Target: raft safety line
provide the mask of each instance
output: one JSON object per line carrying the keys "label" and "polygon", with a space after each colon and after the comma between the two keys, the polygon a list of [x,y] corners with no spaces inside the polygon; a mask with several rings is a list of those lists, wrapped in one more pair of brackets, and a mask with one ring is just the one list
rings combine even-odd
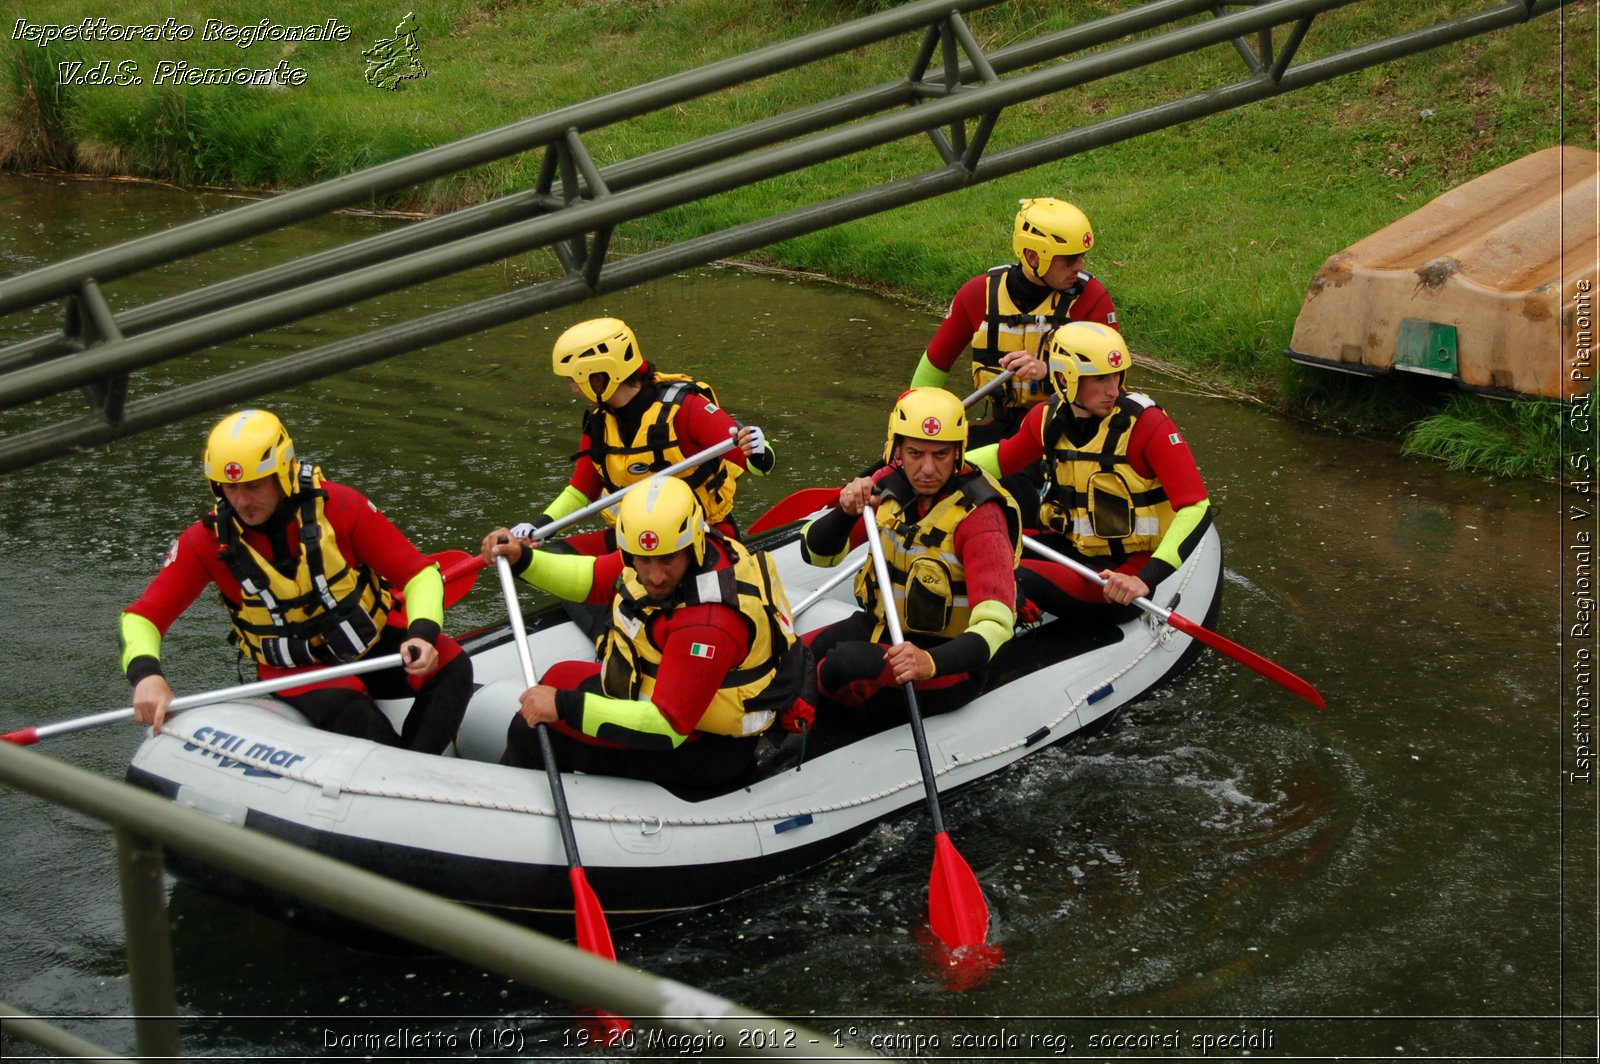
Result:
{"label": "raft safety line", "polygon": [[[333,794],[352,794],[486,809],[554,818],[554,808],[422,792],[335,783],[300,771],[284,769],[255,758],[225,751],[208,740],[199,740],[169,724],[163,732],[216,755]],[[838,811],[874,803],[905,790],[924,785],[920,773],[897,784],[846,801],[800,808],[790,811],[708,817],[663,817],[653,813],[650,819],[658,825],[705,826],[778,823],[796,817]],[[1147,646],[1120,670],[1087,688],[1091,695],[1122,677],[1178,632],[1159,622]],[[1026,736],[975,756],[966,757],[934,770],[935,777],[992,759],[1028,745]],[[572,810],[571,819],[608,824],[631,824],[643,821],[640,816]],[[1045,727],[1052,730],[1088,703],[1088,695],[1080,696]],[[1196,569],[1189,566],[1178,591],[1185,589]],[[1190,559],[1197,558],[1204,549],[1203,545]]]}

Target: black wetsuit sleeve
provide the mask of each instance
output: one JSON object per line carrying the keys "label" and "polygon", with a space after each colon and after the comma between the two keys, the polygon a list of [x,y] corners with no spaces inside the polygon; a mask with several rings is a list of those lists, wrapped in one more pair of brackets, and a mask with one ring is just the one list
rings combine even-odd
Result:
{"label": "black wetsuit sleeve", "polygon": [[932,648],[928,652],[934,663],[937,675],[944,676],[975,671],[984,668],[990,660],[990,646],[981,636],[973,632],[965,632]]}
{"label": "black wetsuit sleeve", "polygon": [[802,557],[810,564],[834,564],[834,560],[847,551],[851,529],[860,518],[849,514],[838,508],[833,508],[812,521],[805,529],[802,541]]}

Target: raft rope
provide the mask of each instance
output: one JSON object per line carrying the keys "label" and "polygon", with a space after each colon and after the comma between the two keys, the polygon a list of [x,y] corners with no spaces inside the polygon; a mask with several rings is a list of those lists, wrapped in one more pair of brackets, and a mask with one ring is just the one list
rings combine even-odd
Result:
{"label": "raft rope", "polygon": [[[246,765],[295,782],[318,788],[331,798],[349,794],[479,808],[554,818],[555,810],[551,807],[359,784],[337,783],[307,772],[275,766],[266,761],[222,749],[220,745],[179,730],[180,716],[166,726],[163,733],[242,765]],[[914,787],[924,786],[920,772],[896,784],[844,801],[798,808],[789,811],[697,817],[621,814],[571,809],[571,819],[610,824],[640,824],[654,831],[666,826],[709,826],[746,823],[775,823],[808,814],[813,815],[839,811],[873,803]],[[1122,678],[1159,647],[1164,646],[1178,633],[1147,613],[1142,618],[1152,632],[1148,645],[1119,669],[1093,685],[1045,727],[1050,732],[1088,703],[1089,697]],[[935,777],[1004,755],[1029,744],[1027,736],[934,769]],[[1179,587],[1180,596],[1198,568],[1186,565]],[[1203,543],[1190,558],[1195,560],[1207,549]]]}

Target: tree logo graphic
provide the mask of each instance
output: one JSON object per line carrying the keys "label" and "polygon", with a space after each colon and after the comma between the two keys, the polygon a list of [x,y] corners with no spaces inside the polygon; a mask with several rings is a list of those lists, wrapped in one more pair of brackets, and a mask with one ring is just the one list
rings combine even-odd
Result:
{"label": "tree logo graphic", "polygon": [[420,46],[417,37],[414,13],[408,12],[396,26],[393,37],[376,41],[371,48],[363,50],[362,54],[366,62],[365,78],[370,85],[391,91],[398,91],[403,81],[425,77],[427,73],[418,56]]}

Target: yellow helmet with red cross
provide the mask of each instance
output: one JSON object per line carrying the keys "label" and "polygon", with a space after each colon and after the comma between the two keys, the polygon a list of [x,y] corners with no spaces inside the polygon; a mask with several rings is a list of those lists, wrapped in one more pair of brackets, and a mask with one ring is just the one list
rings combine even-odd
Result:
{"label": "yellow helmet with red cross", "polygon": [[1022,200],[1014,225],[1013,245],[1019,261],[1025,261],[1023,252],[1030,249],[1038,255],[1038,264],[1031,269],[1041,277],[1049,270],[1052,260],[1058,255],[1069,256],[1087,253],[1094,243],[1094,235],[1088,219],[1081,210],[1066,201],[1047,197]]}
{"label": "yellow helmet with red cross", "polygon": [[286,496],[294,494],[297,465],[293,442],[279,419],[271,413],[263,410],[247,409],[229,415],[220,421],[210,433],[203,457],[204,474],[217,493],[223,484],[240,484],[275,475]]}
{"label": "yellow helmet with red cross", "polygon": [[960,399],[943,388],[923,387],[909,390],[901,395],[890,415],[884,461],[891,461],[899,438],[931,442],[955,443],[958,466],[969,436],[965,409]]}
{"label": "yellow helmet with red cross", "polygon": [[681,478],[656,475],[638,483],[628,490],[619,505],[615,530],[618,548],[625,555],[668,556],[686,548],[693,548],[696,565],[704,561],[706,524],[702,508],[693,490]]}
{"label": "yellow helmet with red cross", "polygon": [[1054,330],[1047,345],[1047,358],[1053,387],[1069,405],[1076,400],[1079,380],[1084,377],[1126,373],[1133,361],[1120,333],[1115,329],[1097,322],[1069,322]]}

